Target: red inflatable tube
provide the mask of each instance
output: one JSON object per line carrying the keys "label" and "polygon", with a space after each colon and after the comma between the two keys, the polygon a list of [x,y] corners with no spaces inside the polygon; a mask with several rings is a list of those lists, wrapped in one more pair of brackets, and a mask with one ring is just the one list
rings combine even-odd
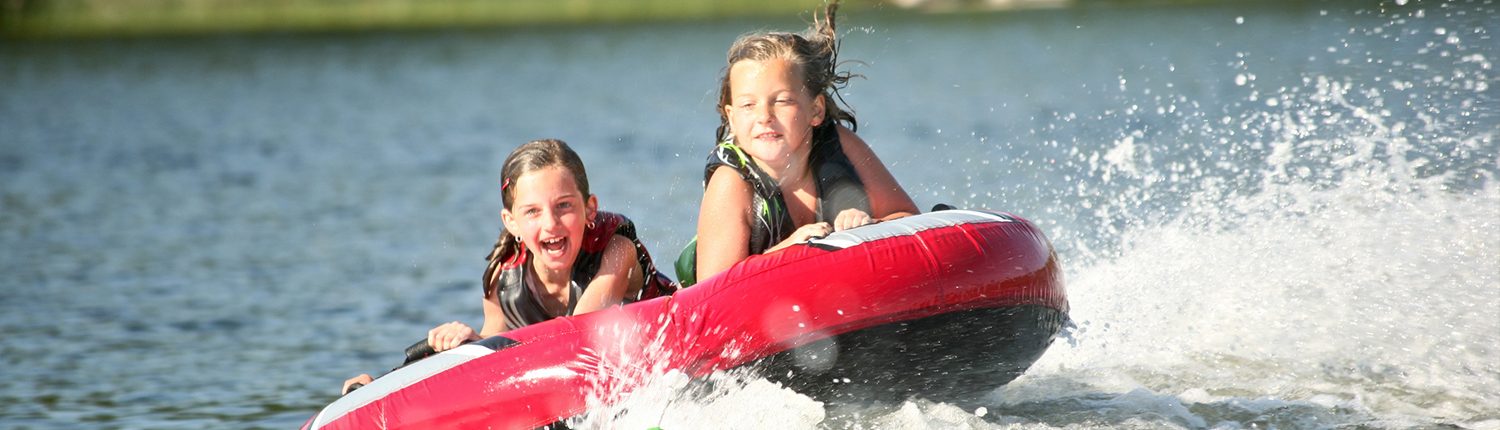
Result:
{"label": "red inflatable tube", "polygon": [[406,428],[497,429],[539,427],[583,413],[589,396],[609,403],[656,375],[671,369],[698,376],[768,358],[773,361],[810,342],[833,342],[823,360],[784,373],[820,375],[814,380],[848,380],[847,390],[861,395],[931,396],[992,390],[1016,377],[1045,351],[1066,318],[1067,300],[1051,244],[1031,223],[1010,215],[958,210],[925,214],[846,231],[770,254],[753,257],[672,296],[524,327],[478,344],[465,345],[392,372],[334,402],[307,423],[303,429]]}

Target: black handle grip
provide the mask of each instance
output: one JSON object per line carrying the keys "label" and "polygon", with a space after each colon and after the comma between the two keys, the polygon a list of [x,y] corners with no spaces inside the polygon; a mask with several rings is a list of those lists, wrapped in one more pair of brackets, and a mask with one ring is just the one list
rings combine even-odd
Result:
{"label": "black handle grip", "polygon": [[405,348],[405,360],[401,366],[408,365],[437,353],[429,343],[425,338]]}
{"label": "black handle grip", "polygon": [[[423,339],[405,348],[405,361],[403,362],[402,367],[421,360],[436,354],[438,352],[430,345],[426,339]],[[459,345],[469,344],[474,342],[474,340],[466,340]]]}

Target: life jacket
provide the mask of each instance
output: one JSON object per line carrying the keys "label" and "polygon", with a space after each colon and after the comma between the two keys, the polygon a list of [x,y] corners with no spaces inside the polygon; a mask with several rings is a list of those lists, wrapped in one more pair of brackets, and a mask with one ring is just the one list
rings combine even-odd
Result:
{"label": "life jacket", "polygon": [[[610,241],[616,235],[623,236],[631,241],[635,247],[643,282],[637,293],[625,297],[624,304],[673,294],[678,286],[657,270],[646,248],[638,239],[633,222],[619,214],[601,211],[596,214],[593,225],[585,230],[581,248],[574,262],[570,284],[567,315],[572,315],[579,298],[601,268],[605,252]],[[546,312],[534,290],[527,285],[527,260],[531,254],[522,247],[523,251],[514,254],[501,265],[496,284],[498,299],[503,312],[507,329],[513,329],[549,320],[555,317]]]}
{"label": "life jacket", "polygon": [[[709,154],[704,171],[704,186],[720,166],[732,167],[753,188],[751,208],[755,216],[751,226],[749,249],[751,255],[760,254],[788,237],[799,227],[792,220],[779,185],[730,140],[719,144]],[[809,161],[817,180],[816,222],[833,222],[840,211],[848,209],[858,209],[870,213],[870,206],[868,194],[852,163],[842,149],[837,126],[830,121],[814,129],[811,152]],[[675,265],[681,285],[685,287],[696,283],[696,249],[697,241],[696,236],[680,254]]]}

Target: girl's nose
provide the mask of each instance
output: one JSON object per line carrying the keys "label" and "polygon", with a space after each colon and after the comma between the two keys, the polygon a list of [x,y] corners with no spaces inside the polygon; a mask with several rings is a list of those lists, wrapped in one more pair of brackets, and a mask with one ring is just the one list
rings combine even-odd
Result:
{"label": "girl's nose", "polygon": [[533,222],[536,227],[543,231],[549,231],[551,230],[560,223],[559,218],[557,213],[552,211],[544,211],[540,216],[534,218]]}
{"label": "girl's nose", "polygon": [[773,116],[770,104],[765,103],[757,105],[755,108],[754,115],[756,122],[764,124],[770,123]]}
{"label": "girl's nose", "polygon": [[563,214],[559,212],[554,211],[549,213],[546,219],[547,222],[546,227],[549,229],[555,228],[562,225],[561,217]]}

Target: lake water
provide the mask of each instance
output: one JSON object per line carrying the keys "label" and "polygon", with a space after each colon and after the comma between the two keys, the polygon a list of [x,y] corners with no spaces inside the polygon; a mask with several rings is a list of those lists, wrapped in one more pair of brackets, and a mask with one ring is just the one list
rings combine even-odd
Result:
{"label": "lake water", "polygon": [[[1024,376],[966,408],[916,399],[899,404],[823,405],[741,370],[714,375],[707,389],[664,375],[616,407],[598,409],[578,422],[586,428],[749,428],[1500,428],[1500,70],[1500,4],[1477,0],[1094,8],[962,16],[846,15],[843,58],[865,61],[845,95],[860,116],[861,131],[922,208],[938,203],[1007,210],[1037,221],[1055,242],[1066,270],[1076,327]],[[669,260],[693,233],[703,162],[717,120],[712,108],[724,50],[737,34],[761,28],[799,29],[797,19],[575,28],[68,42],[3,42],[0,49],[0,349],[7,364],[0,378],[0,428],[293,428],[334,398],[343,378],[394,366],[402,348],[435,324],[453,320],[480,323],[478,275],[499,226],[498,169],[509,149],[536,137],[564,138],[582,153],[603,208],[632,216],[658,260]]]}

